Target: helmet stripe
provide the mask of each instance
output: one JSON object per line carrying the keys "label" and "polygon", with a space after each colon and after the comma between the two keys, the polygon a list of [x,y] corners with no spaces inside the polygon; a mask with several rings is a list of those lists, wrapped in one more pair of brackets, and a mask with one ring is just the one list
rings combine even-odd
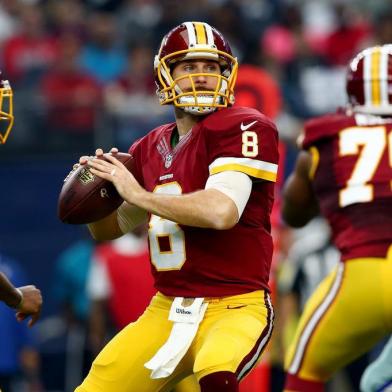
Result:
{"label": "helmet stripe", "polygon": [[365,103],[364,101],[365,106],[371,106],[372,102],[371,75],[371,50],[367,49],[365,56],[364,54],[363,71],[364,89]]}
{"label": "helmet stripe", "polygon": [[381,51],[379,47],[378,47],[372,52],[371,57],[371,70],[372,98],[372,102],[374,106],[380,106],[381,102],[380,78],[380,69]]}
{"label": "helmet stripe", "polygon": [[204,28],[204,23],[198,22],[194,22],[195,30],[196,30],[197,44],[204,44],[204,46],[207,42],[206,37],[206,32]]}
{"label": "helmet stripe", "polygon": [[195,29],[193,23],[189,22],[186,22],[184,23],[187,29],[188,37],[189,42],[188,43],[189,46],[195,46],[196,44],[196,36]]}
{"label": "helmet stripe", "polygon": [[389,54],[386,47],[384,45],[381,49],[380,75],[380,84],[381,96],[382,106],[386,106],[389,105],[388,83],[388,66]]}
{"label": "helmet stripe", "polygon": [[212,29],[210,25],[206,23],[204,23],[205,31],[206,29],[207,39],[207,43],[210,47],[211,46],[214,44],[214,39]]}

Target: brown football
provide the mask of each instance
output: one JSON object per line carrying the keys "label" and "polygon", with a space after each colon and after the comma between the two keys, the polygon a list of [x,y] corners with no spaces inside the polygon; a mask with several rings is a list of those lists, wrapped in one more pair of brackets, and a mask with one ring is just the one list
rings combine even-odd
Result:
{"label": "brown football", "polygon": [[[118,208],[122,204],[123,200],[111,182],[103,179],[91,173],[87,165],[81,165],[71,171],[65,179],[58,200],[58,215],[60,220],[65,223],[72,224],[84,224],[93,222],[102,219]],[[113,155],[126,166],[128,170],[132,172],[133,166],[133,159],[130,154],[118,152]],[[104,159],[104,157],[99,157],[99,159]]]}

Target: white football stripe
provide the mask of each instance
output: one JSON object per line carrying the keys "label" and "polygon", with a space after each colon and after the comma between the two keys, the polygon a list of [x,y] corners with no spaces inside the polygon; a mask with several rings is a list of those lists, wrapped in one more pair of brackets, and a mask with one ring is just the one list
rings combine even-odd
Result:
{"label": "white football stripe", "polygon": [[381,53],[380,66],[380,78],[381,100],[381,106],[384,106],[389,105],[388,94],[388,60],[389,56],[388,52],[385,47],[382,47]]}
{"label": "white football stripe", "polygon": [[195,29],[192,22],[186,22],[184,23],[187,29],[189,41],[189,46],[194,45],[192,46],[196,45],[196,36]]}
{"label": "white football stripe", "polygon": [[205,23],[203,23],[204,26],[206,31],[207,39],[207,45],[212,45],[214,44],[214,40],[211,26],[209,24]]}

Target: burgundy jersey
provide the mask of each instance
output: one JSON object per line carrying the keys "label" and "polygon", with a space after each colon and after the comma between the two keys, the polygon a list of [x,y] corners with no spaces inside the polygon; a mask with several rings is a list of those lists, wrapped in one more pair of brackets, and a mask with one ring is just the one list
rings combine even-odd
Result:
{"label": "burgundy jersey", "polygon": [[362,114],[348,115],[340,113],[315,118],[306,123],[303,143],[303,147],[312,153],[314,167],[314,189],[320,204],[321,212],[328,220],[331,226],[334,242],[342,254],[343,260],[361,257],[385,257],[388,248],[392,241],[392,120]]}
{"label": "burgundy jersey", "polygon": [[166,296],[209,297],[234,295],[267,288],[272,254],[272,239],[270,233],[270,215],[273,202],[273,189],[277,174],[278,152],[278,136],[274,124],[257,110],[238,107],[232,107],[215,112],[205,117],[188,132],[173,149],[170,145],[171,137],[176,128],[176,123],[160,126],[135,143],[130,150],[134,157],[136,165],[135,177],[146,190],[157,193],[178,195],[204,189],[209,176],[220,172],[234,170],[248,174],[253,180],[251,195],[239,222],[230,230],[216,230],[186,226],[152,215],[149,224],[149,236],[150,256],[156,288]]}

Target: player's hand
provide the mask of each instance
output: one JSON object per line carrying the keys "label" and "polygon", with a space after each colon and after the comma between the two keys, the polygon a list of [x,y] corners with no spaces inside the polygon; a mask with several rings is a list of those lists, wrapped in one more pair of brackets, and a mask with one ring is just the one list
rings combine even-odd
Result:
{"label": "player's hand", "polygon": [[105,160],[99,159],[92,159],[88,161],[91,173],[100,177],[113,183],[117,191],[123,199],[129,203],[134,204],[138,197],[146,191],[142,188],[132,174],[120,161],[115,158],[115,155],[105,154]]}
{"label": "player's hand", "polygon": [[31,318],[28,323],[30,327],[34,325],[40,316],[42,301],[41,291],[33,285],[29,285],[17,288],[21,291],[23,296],[20,304],[18,305],[17,310],[16,317],[18,321],[22,321],[31,315]]}
{"label": "player's hand", "polygon": [[[79,159],[79,163],[74,165],[74,167],[72,168],[76,169],[79,165],[83,165],[87,164],[88,161],[96,157],[101,157],[105,154],[104,153],[103,149],[99,148],[95,150],[95,156],[81,156]],[[111,154],[115,154],[118,153],[118,149],[116,147],[112,147],[110,151]]]}

